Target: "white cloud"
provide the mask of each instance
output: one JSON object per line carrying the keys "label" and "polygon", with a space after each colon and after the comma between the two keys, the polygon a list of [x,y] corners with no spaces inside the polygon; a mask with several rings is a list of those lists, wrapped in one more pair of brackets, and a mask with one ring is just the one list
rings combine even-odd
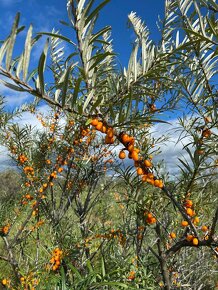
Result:
{"label": "white cloud", "polygon": [[184,157],[188,162],[190,159],[188,155],[188,154],[184,149],[184,145],[188,144],[189,140],[186,136],[182,141],[177,141],[179,140],[180,132],[179,127],[181,130],[181,127],[180,127],[177,119],[173,119],[170,123],[171,124],[160,123],[156,124],[151,132],[153,137],[157,139],[162,137],[166,137],[167,138],[166,142],[165,142],[158,144],[158,148],[159,146],[161,151],[159,155],[155,156],[154,160],[155,162],[159,162],[163,161],[163,166],[167,172],[168,170],[170,174],[175,175],[178,173],[179,167],[178,169],[178,164],[180,163],[178,159],[179,158],[183,159]]}
{"label": "white cloud", "polygon": [[14,118],[13,122],[18,124],[20,126],[31,125],[31,126],[36,128],[37,129],[41,129],[43,128],[38,119],[32,114],[28,112],[24,112],[26,113],[23,113],[21,117],[18,117]]}

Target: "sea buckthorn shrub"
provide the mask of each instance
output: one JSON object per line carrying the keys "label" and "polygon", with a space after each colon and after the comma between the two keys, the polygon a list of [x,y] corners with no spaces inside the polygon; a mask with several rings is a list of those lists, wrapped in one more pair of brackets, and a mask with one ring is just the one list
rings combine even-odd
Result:
{"label": "sea buckthorn shrub", "polygon": [[[0,230],[0,278],[3,289],[76,289],[175,289],[214,289],[217,285],[216,267],[218,252],[217,227],[218,214],[217,203],[217,90],[214,83],[217,72],[217,50],[216,19],[217,7],[214,1],[165,1],[165,17],[160,26],[161,38],[159,43],[150,41],[148,29],[140,18],[132,11],[127,18],[136,35],[127,69],[121,69],[113,51],[109,26],[99,30],[95,25],[99,13],[108,1],[104,1],[98,6],[93,6],[94,1],[80,1],[67,2],[68,15],[75,40],[70,40],[56,31],[40,34],[33,38],[31,25],[28,31],[23,52],[14,60],[14,45],[20,30],[18,12],[9,36],[0,46],[0,81],[11,89],[34,96],[34,101],[24,104],[12,113],[3,108],[4,100],[0,98],[0,141],[7,150],[19,177],[18,185],[13,188],[8,180],[7,190],[3,193]],[[36,70],[29,74],[29,60],[32,47],[43,34],[48,36]],[[182,155],[176,151],[178,166],[171,159],[174,153],[164,154],[164,144],[170,148],[171,140],[179,144]],[[36,127],[21,124],[16,117],[21,117],[26,114],[38,122]],[[60,48],[65,40],[70,45],[76,43],[68,56]],[[46,109],[43,114],[43,106],[46,102]],[[170,164],[169,171],[164,164]]]}

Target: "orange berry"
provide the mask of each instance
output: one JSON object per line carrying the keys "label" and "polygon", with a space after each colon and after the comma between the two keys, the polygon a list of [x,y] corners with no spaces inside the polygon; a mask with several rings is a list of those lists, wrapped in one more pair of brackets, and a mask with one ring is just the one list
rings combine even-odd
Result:
{"label": "orange berry", "polygon": [[94,118],[96,119],[92,119],[91,124],[93,126],[97,126],[98,122],[98,119]]}
{"label": "orange berry", "polygon": [[50,260],[51,265],[52,264],[55,263],[55,260],[53,256]]}
{"label": "orange berry", "polygon": [[193,202],[190,200],[185,200],[184,205],[185,207],[190,208],[193,206]]}
{"label": "orange berry", "polygon": [[121,152],[120,150],[119,157],[121,159],[125,159],[126,157],[126,153],[122,150]]}
{"label": "orange berry", "polygon": [[154,186],[157,187],[159,187],[160,183],[160,180],[156,179],[154,182]]}
{"label": "orange berry", "polygon": [[142,181],[145,182],[146,182],[148,177],[147,176],[146,174],[142,176]]}
{"label": "orange berry", "polygon": [[39,189],[39,193],[41,193],[45,190],[42,188],[41,188]]}
{"label": "orange berry", "polygon": [[134,280],[135,278],[135,271],[130,271],[130,272],[127,278],[129,280]]}
{"label": "orange berry", "polygon": [[210,129],[205,129],[204,131],[203,129],[202,136],[206,138],[210,137],[211,133]]}
{"label": "orange berry", "polygon": [[154,185],[154,179],[147,177],[147,180],[146,180],[149,184]]}
{"label": "orange berry", "polygon": [[153,217],[151,219],[151,224],[156,223],[156,219],[157,218]]}
{"label": "orange berry", "polygon": [[149,178],[153,179],[154,177],[153,173],[149,173],[147,174],[148,178]]}
{"label": "orange berry", "polygon": [[138,148],[134,148],[134,152],[135,150],[138,154],[140,151],[140,149]]}
{"label": "orange berry", "polygon": [[127,134],[122,134],[121,138],[123,143],[124,143],[124,144],[129,142],[130,138]]}
{"label": "orange berry", "polygon": [[108,144],[113,144],[115,140],[114,141],[114,137],[110,138],[110,136],[109,138],[107,134],[105,138],[105,143]]}
{"label": "orange berry", "polygon": [[1,281],[2,285],[6,286],[8,282],[7,279],[4,279]]}
{"label": "orange berry", "polygon": [[129,139],[129,143],[134,144],[135,140],[134,141],[134,137],[130,136]]}
{"label": "orange berry", "polygon": [[171,238],[174,239],[176,238],[176,234],[173,232],[171,232],[170,235]]}
{"label": "orange berry", "polygon": [[54,256],[54,260],[57,261],[61,260],[60,259],[60,258],[59,254],[58,254]]}
{"label": "orange berry", "polygon": [[153,217],[151,213],[148,213],[147,215],[147,219],[148,217],[149,219]]}
{"label": "orange berry", "polygon": [[160,180],[159,188],[163,188],[164,186],[163,182],[164,181]]}
{"label": "orange berry", "polygon": [[98,122],[98,124],[96,126],[96,130],[101,131],[103,127],[103,123],[102,122]]}
{"label": "orange berry", "polygon": [[52,268],[53,271],[56,271],[58,268],[57,264],[56,266],[55,264]]}
{"label": "orange berry", "polygon": [[204,225],[201,227],[201,229],[204,233],[205,232],[208,230],[208,227]]}
{"label": "orange berry", "polygon": [[142,175],[143,173],[143,169],[139,167],[138,169],[137,167],[137,173],[138,175]]}
{"label": "orange berry", "polygon": [[199,223],[200,221],[199,217],[196,216],[193,221],[193,222],[195,225]]}
{"label": "orange berry", "polygon": [[144,163],[146,167],[151,167],[152,165],[151,161],[149,160],[145,160]]}
{"label": "orange berry", "polygon": [[131,152],[131,156],[134,161],[138,161],[139,159],[138,153],[134,150]]}
{"label": "orange berry", "polygon": [[10,225],[5,225],[7,226],[3,226],[1,230],[1,232],[5,235],[7,235],[9,233]]}
{"label": "orange berry", "polygon": [[191,208],[187,208],[186,211],[187,215],[191,217],[193,216],[193,210]]}
{"label": "orange berry", "polygon": [[109,127],[107,130],[107,135],[110,139],[111,138],[114,136],[113,128]]}
{"label": "orange berry", "polygon": [[192,242],[193,244],[193,245],[197,246],[199,242],[197,238],[193,238]]}
{"label": "orange berry", "polygon": [[146,223],[150,224],[151,223],[151,219],[153,219],[148,217],[146,219]]}
{"label": "orange berry", "polygon": [[[102,133],[106,133],[107,129],[106,126],[103,125],[101,131]],[[113,136],[112,135],[112,137],[113,137]]]}
{"label": "orange berry", "polygon": [[187,235],[186,238],[187,241],[192,241],[194,237],[192,236],[194,235],[189,234],[191,235]]}
{"label": "orange berry", "polygon": [[188,222],[187,221],[183,221],[182,220],[181,225],[184,227],[188,226]]}
{"label": "orange berry", "polygon": [[163,181],[161,180],[156,179],[155,181],[154,179],[154,186],[159,188],[163,188],[164,186]]}
{"label": "orange berry", "polygon": [[134,146],[135,145],[132,144],[128,145],[127,149],[130,153],[131,152],[134,150]]}

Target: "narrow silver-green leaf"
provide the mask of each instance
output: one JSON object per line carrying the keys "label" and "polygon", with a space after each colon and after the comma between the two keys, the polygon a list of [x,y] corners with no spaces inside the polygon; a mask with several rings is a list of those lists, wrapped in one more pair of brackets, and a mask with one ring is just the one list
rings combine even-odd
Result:
{"label": "narrow silver-green leaf", "polygon": [[22,53],[18,62],[16,69],[16,75],[18,79],[20,77],[20,73],[22,70],[23,65],[24,57],[23,53]]}
{"label": "narrow silver-green leaf", "polygon": [[28,31],[25,43],[24,55],[23,64],[22,70],[23,68],[23,79],[25,82],[28,74],[28,70],[30,59],[31,48],[32,46],[31,47],[32,32],[33,28],[31,24]]}
{"label": "narrow silver-green leaf", "polygon": [[83,107],[83,111],[85,111],[85,110],[91,101],[94,96],[94,92],[92,89],[91,93],[90,91],[84,103]]}
{"label": "narrow silver-green leaf", "polygon": [[2,45],[0,49],[0,66],[4,57],[9,43],[9,39],[6,39],[4,43]]}
{"label": "narrow silver-green leaf", "polygon": [[62,89],[62,107],[64,107],[66,99],[67,89],[68,89],[69,81],[70,73],[72,69],[72,65],[71,67],[70,65],[66,71],[64,78]]}
{"label": "narrow silver-green leaf", "polygon": [[203,20],[203,16],[202,16],[198,5],[196,1],[194,1],[194,3],[195,9],[198,15],[199,23],[200,23],[201,31],[204,37],[206,37],[205,26]]}
{"label": "narrow silver-green leaf", "polygon": [[96,17],[96,16],[99,12],[106,4],[110,2],[110,0],[106,0],[104,1],[94,9],[91,13],[87,18],[85,21],[85,25],[83,26],[86,26],[89,22],[90,21],[95,17]]}
{"label": "narrow silver-green leaf", "polygon": [[82,10],[83,10],[86,0],[80,0],[78,4],[77,9],[78,18],[80,18]]}
{"label": "narrow silver-green leaf", "polygon": [[103,98],[99,97],[97,100],[92,106],[90,110],[90,112],[92,112],[103,102]]}
{"label": "narrow silver-green leaf", "polygon": [[68,38],[59,34],[55,33],[40,32],[36,34],[40,35],[38,36],[45,35],[50,36],[52,37],[61,39],[68,42],[68,43],[72,44],[76,46],[77,45]]}
{"label": "narrow silver-green leaf", "polygon": [[61,275],[62,287],[61,285],[62,289],[61,287],[62,290],[67,290],[66,285],[66,279],[65,272],[63,267],[61,267]]}
{"label": "narrow silver-green leaf", "polygon": [[84,13],[85,18],[89,16],[88,15],[95,1],[96,0],[90,0],[87,4],[85,8],[84,9],[83,13]]}
{"label": "narrow silver-green leaf", "polygon": [[97,40],[99,37],[100,36],[107,32],[111,30],[111,28],[112,27],[108,26],[104,28],[97,32],[98,33],[93,34],[93,35],[90,39],[89,44],[90,44]]}
{"label": "narrow silver-green leaf", "polygon": [[188,33],[192,34],[196,36],[202,41],[206,41],[207,43],[211,43],[215,45],[218,45],[218,43],[209,38],[204,36],[197,32],[190,29],[188,29],[184,28],[184,30]]}
{"label": "narrow silver-green leaf", "polygon": [[29,82],[32,78],[33,82],[35,78],[34,77],[37,73],[38,69],[37,68],[33,70],[29,75],[27,79],[27,82]]}
{"label": "narrow silver-green leaf", "polygon": [[61,91],[62,90],[58,89],[55,91],[55,102],[58,102],[59,100],[59,98]]}
{"label": "narrow silver-green leaf", "polygon": [[187,164],[180,158],[178,158],[178,159],[187,170],[189,173],[192,172],[191,168],[187,165],[189,164]]}
{"label": "narrow silver-green leaf", "polygon": [[73,95],[71,105],[72,109],[73,108],[76,102],[78,95],[80,87],[80,86],[82,79],[83,78],[78,78],[75,84]]}
{"label": "narrow silver-green leaf", "polygon": [[94,60],[94,62],[89,69],[90,70],[94,69],[93,68],[97,67],[97,65],[101,62],[108,56],[116,55],[114,53],[108,52],[104,52],[106,53],[102,53],[95,56],[90,59],[91,60],[89,61]]}
{"label": "narrow silver-green leaf", "polygon": [[6,55],[6,70],[10,71],[10,67],[12,56],[13,51],[16,38],[18,25],[19,24],[20,14],[21,13],[17,13],[17,14],[14,21],[12,28],[11,35],[10,33],[8,47]]}
{"label": "narrow silver-green leaf", "polygon": [[0,78],[0,83],[1,83],[5,86],[11,89],[16,91],[20,91],[24,92],[26,90],[21,87],[14,85],[11,83],[9,83],[1,79]]}
{"label": "narrow silver-green leaf", "polygon": [[44,73],[46,62],[47,55],[48,49],[48,45],[49,41],[47,38],[47,41],[46,41],[44,49],[40,57],[38,67],[39,86],[39,87],[41,94],[44,94]]}
{"label": "narrow silver-green leaf", "polygon": [[102,270],[102,277],[105,277],[106,273],[105,264],[103,256],[101,260]]}
{"label": "narrow silver-green leaf", "polygon": [[216,29],[216,25],[218,24],[213,24],[213,23],[209,17],[206,17],[207,21],[208,24],[214,35],[214,36],[218,37],[218,31]]}

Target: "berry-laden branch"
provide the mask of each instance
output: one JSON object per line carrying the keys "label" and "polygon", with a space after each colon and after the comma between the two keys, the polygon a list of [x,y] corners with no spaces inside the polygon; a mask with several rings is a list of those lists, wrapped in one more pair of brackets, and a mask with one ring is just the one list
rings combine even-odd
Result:
{"label": "berry-laden branch", "polygon": [[196,244],[193,244],[193,236],[192,239],[188,235],[187,238],[179,241],[175,244],[169,249],[166,252],[166,256],[168,256],[173,253],[173,254],[180,250],[181,248],[186,247],[196,247],[194,246],[202,247],[204,246],[211,247],[212,244],[215,248],[216,247],[218,246],[218,242],[211,240],[213,239],[208,239],[200,241],[195,240]]}
{"label": "berry-laden branch", "polygon": [[133,136],[130,136],[124,132],[118,133],[113,127],[108,125],[106,121],[102,120],[102,121],[95,117],[90,122],[91,125],[95,127],[96,130],[104,134],[106,134],[105,139],[105,144],[114,144],[116,138],[124,147],[119,154],[119,159],[126,159],[126,150],[128,153],[128,158],[133,159],[137,174],[142,177],[142,181],[161,189],[165,194],[171,201],[173,205],[177,208],[185,220],[180,224],[184,227],[187,227],[189,225],[194,235],[188,235],[185,240],[183,239],[166,252],[177,252],[181,247],[186,246],[211,246],[214,242],[213,236],[215,231],[215,228],[218,217],[218,210],[214,216],[212,228],[209,237],[206,241],[199,241],[197,230],[195,224],[199,224],[199,219],[197,216],[192,220],[191,218],[195,215],[195,211],[192,208],[193,204],[191,200],[186,200],[185,206],[181,205],[167,188],[164,184],[162,180],[158,179],[154,174],[152,168],[153,166],[151,160],[143,158],[143,156],[140,156],[140,149],[135,146],[135,140]]}

